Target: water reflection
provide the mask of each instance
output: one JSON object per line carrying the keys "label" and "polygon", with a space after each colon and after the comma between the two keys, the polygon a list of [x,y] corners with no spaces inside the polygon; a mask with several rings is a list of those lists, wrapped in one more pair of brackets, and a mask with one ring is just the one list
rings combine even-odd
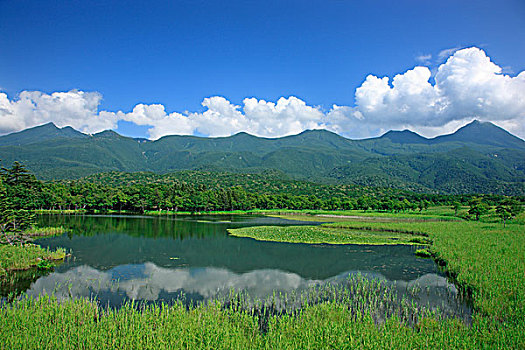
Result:
{"label": "water reflection", "polygon": [[360,274],[367,278],[381,281],[402,296],[408,297],[419,305],[432,309],[438,309],[444,314],[464,317],[469,314],[469,309],[458,300],[456,288],[442,276],[430,273],[410,281],[396,280],[392,281],[377,273],[367,272],[348,271],[324,280],[317,280],[304,278],[297,274],[273,269],[256,270],[244,273],[236,273],[224,268],[209,267],[203,268],[165,268],[150,262],[143,264],[118,266],[107,271],[103,271],[84,265],[73,268],[65,272],[56,272],[37,280],[27,292],[27,296],[54,295],[60,300],[72,298],[97,298],[102,305],[119,306],[128,300],[151,302],[171,302],[184,295],[187,300],[198,301],[224,298],[233,290],[237,292],[245,292],[253,299],[265,299],[272,295],[289,295],[293,293],[299,295],[314,286],[344,283],[350,275]]}
{"label": "water reflection", "polygon": [[323,280],[346,271],[360,270],[377,272],[391,280],[411,280],[427,273],[438,273],[436,265],[430,260],[417,259],[414,255],[414,248],[410,246],[375,246],[294,244],[256,241],[252,239],[232,237],[227,234],[226,228],[256,225],[284,225],[297,224],[296,222],[275,218],[238,215],[240,216],[205,216],[153,217],[119,216],[50,216],[42,218],[41,225],[62,226],[70,230],[69,235],[38,241],[41,245],[51,248],[63,247],[72,252],[74,258],[58,270],[60,271],[85,264],[100,270],[108,270],[121,265],[151,262],[163,267],[211,267],[224,268],[237,273],[244,273],[255,270],[274,269],[294,273],[308,279]]}
{"label": "water reflection", "polygon": [[171,302],[184,296],[185,300],[198,301],[224,297],[232,290],[247,292],[251,298],[264,299],[273,294],[298,294],[318,286],[343,285],[350,274],[362,274],[369,278],[379,279],[397,291],[398,295],[432,308],[438,307],[451,315],[468,313],[468,307],[458,298],[456,288],[446,280],[432,260],[417,259],[414,254],[415,248],[410,246],[321,245],[262,242],[251,239],[232,237],[227,234],[227,228],[260,225],[285,225],[310,224],[267,217],[239,215],[229,216],[166,216],[161,217],[127,216],[48,215],[39,217],[41,226],[62,226],[68,230],[68,234],[58,237],[42,239],[37,243],[50,248],[63,247],[72,253],[72,257],[56,268],[54,272],[46,276],[34,276],[31,286],[27,281],[16,290],[26,290],[29,297],[52,293],[60,300],[80,297],[97,298],[102,305],[117,307],[130,300],[149,302]]}

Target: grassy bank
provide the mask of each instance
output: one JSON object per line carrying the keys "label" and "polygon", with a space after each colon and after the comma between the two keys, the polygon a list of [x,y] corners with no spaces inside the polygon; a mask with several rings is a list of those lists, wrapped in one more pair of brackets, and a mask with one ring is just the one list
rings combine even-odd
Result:
{"label": "grassy bank", "polygon": [[437,319],[430,317],[423,318],[414,326],[410,326],[395,316],[378,325],[370,313],[355,313],[342,303],[329,302],[304,308],[294,316],[267,316],[265,332],[261,331],[261,319],[250,312],[223,307],[219,302],[188,309],[180,303],[170,306],[161,305],[138,308],[128,305],[118,310],[100,309],[95,302],[84,300],[68,301],[60,304],[46,296],[38,300],[25,300],[0,309],[0,328],[3,332],[0,348],[5,349],[215,349],[323,349],[327,348],[348,349],[360,348],[369,349],[440,349],[519,348],[522,344],[520,334],[509,334],[503,329],[494,329],[482,322],[470,327],[455,319]]}
{"label": "grassy bank", "polygon": [[325,226],[290,226],[286,227],[274,226],[263,226],[261,227],[253,227],[234,229],[228,229],[230,235],[238,237],[246,237],[266,241],[297,243],[322,244],[360,244],[381,245],[404,244],[408,245],[429,244],[430,241],[424,236],[417,234],[412,234],[395,231],[390,232],[382,230],[357,230]]}
{"label": "grassy bank", "polygon": [[66,228],[60,227],[34,227],[22,233],[24,236],[29,237],[33,239],[37,238],[48,237],[59,236],[67,232]]}
{"label": "grassy bank", "polygon": [[1,237],[4,244],[0,244],[0,277],[5,277],[9,271],[25,270],[33,267],[46,266],[46,262],[61,260],[65,259],[66,253],[64,249],[59,249],[52,251],[30,243],[35,239],[45,237],[58,236],[63,234],[67,231],[62,227],[34,227],[16,235],[8,234],[9,242],[14,244],[7,244],[5,237]]}
{"label": "grassy bank", "polygon": [[[454,211],[449,206],[437,206],[428,208],[421,212],[417,211],[408,211],[395,213],[391,212],[352,210],[320,210],[306,209],[302,210],[282,209],[260,209],[240,210],[218,211],[200,211],[196,212],[186,211],[154,210],[147,210],[140,214],[157,216],[168,215],[243,215],[258,214],[262,215],[294,217],[299,216],[309,217],[321,215],[340,217],[349,216],[355,218],[383,218],[390,221],[398,219],[402,221],[419,220],[448,220],[457,221],[462,219],[454,215]],[[84,214],[89,212],[83,209],[77,210],[34,210],[38,214]],[[91,214],[137,214],[139,212],[110,210],[104,211],[96,210]],[[464,215],[467,209],[466,207],[459,211],[459,215]]]}
{"label": "grassy bank", "polygon": [[49,261],[63,260],[66,255],[65,249],[59,249],[52,251],[33,244],[25,244],[23,245],[0,245],[0,277],[5,277],[9,271],[20,270],[24,270],[44,264],[44,262]]}

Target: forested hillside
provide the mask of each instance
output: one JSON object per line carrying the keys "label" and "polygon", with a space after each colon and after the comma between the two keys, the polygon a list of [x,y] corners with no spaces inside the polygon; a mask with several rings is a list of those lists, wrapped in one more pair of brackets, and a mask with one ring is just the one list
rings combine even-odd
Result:
{"label": "forested hillside", "polygon": [[0,157],[4,165],[19,161],[26,165],[39,179],[76,179],[95,173],[115,171],[132,172],[145,171],[164,173],[182,170],[193,170],[238,173],[259,173],[269,170],[279,171],[292,178],[330,184],[352,184],[365,186],[398,188],[413,191],[457,194],[466,193],[490,193],[512,195],[525,195],[525,142],[493,124],[474,121],[452,134],[429,139],[409,131],[391,131],[378,138],[362,140],[350,140],[325,130],[309,130],[297,135],[274,139],[260,138],[242,132],[231,137],[209,138],[190,136],[167,136],[155,141],[124,137],[112,131],[106,131],[92,135],[83,134],[68,127],[61,129],[52,124],[48,124],[5,136],[0,137]]}
{"label": "forested hillside", "polygon": [[293,180],[281,173],[272,171],[256,174],[240,174],[196,171],[183,171],[161,175],[147,172],[131,173],[114,172],[97,174],[77,180],[64,180],[52,182],[43,182],[38,180],[20,164],[16,163],[2,170],[0,185],[4,195],[15,209],[97,210],[106,211],[110,210],[138,212],[153,211],[188,211],[192,212],[267,209],[317,209],[331,210],[352,209],[388,211],[392,212],[422,210],[431,205],[466,205],[475,200],[482,200],[486,204],[494,205],[507,198],[499,195],[487,195],[480,197],[469,195],[446,195],[419,193],[389,188],[371,187],[351,185],[326,185],[310,182]]}

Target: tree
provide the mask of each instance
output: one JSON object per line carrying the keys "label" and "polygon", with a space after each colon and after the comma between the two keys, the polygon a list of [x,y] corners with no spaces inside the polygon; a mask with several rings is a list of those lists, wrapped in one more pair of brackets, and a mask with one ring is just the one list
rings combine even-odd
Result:
{"label": "tree", "polygon": [[482,201],[482,198],[475,198],[471,200],[470,204],[470,208],[468,212],[469,215],[474,215],[476,219],[476,221],[479,221],[480,216],[481,216],[487,213],[489,209],[488,205]]}
{"label": "tree", "polygon": [[13,242],[8,235],[19,234],[33,225],[35,220],[35,215],[29,211],[21,209],[13,209],[12,205],[7,195],[6,188],[3,181],[0,177],[0,231],[8,243],[12,245]]}
{"label": "tree", "polygon": [[500,203],[496,208],[496,212],[498,216],[502,219],[504,228],[506,225],[506,221],[511,218],[511,211],[509,207]]}
{"label": "tree", "polygon": [[454,201],[452,204],[452,208],[454,211],[454,215],[457,216],[458,212],[461,207],[461,203],[457,202],[459,201]]}
{"label": "tree", "polygon": [[32,184],[36,182],[35,177],[22,165],[19,162],[15,161],[11,168],[1,168],[4,174],[4,177],[6,184],[14,186],[21,185],[19,184],[25,185]]}
{"label": "tree", "polygon": [[506,226],[506,221],[513,218],[519,214],[523,210],[521,204],[515,200],[510,198],[506,198],[498,204],[496,208],[496,212],[498,216],[502,219],[504,227]]}

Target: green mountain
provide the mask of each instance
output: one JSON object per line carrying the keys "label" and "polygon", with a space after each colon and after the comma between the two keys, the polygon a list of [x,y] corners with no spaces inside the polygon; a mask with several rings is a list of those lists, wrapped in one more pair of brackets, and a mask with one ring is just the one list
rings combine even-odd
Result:
{"label": "green mountain", "polygon": [[49,123],[21,131],[13,133],[0,137],[0,146],[20,146],[59,138],[72,139],[79,139],[88,137],[87,135],[75,130],[71,127],[58,128],[52,123]]}
{"label": "green mountain", "polygon": [[476,120],[459,129],[453,134],[439,136],[430,140],[432,144],[450,142],[458,142],[488,145],[499,147],[515,149],[523,149],[525,142],[521,139],[511,134],[505,130],[489,122],[482,122]]}
{"label": "green mountain", "polygon": [[77,178],[100,172],[117,171],[135,172],[146,171],[161,173],[183,170],[225,171],[235,173],[248,173],[261,172],[269,169],[279,171],[293,178],[321,182],[365,185],[447,193],[472,193],[525,194],[525,141],[492,124],[474,121],[452,134],[429,139],[410,131],[390,131],[380,137],[362,140],[350,140],[325,130],[309,130],[296,135],[279,138],[261,138],[242,132],[229,137],[207,138],[191,136],[167,136],[155,141],[125,137],[113,131],[106,131],[92,135],[83,134],[69,127],[59,128],[52,124],[47,124],[0,137],[0,157],[5,167],[16,160],[24,164],[42,180]]}

